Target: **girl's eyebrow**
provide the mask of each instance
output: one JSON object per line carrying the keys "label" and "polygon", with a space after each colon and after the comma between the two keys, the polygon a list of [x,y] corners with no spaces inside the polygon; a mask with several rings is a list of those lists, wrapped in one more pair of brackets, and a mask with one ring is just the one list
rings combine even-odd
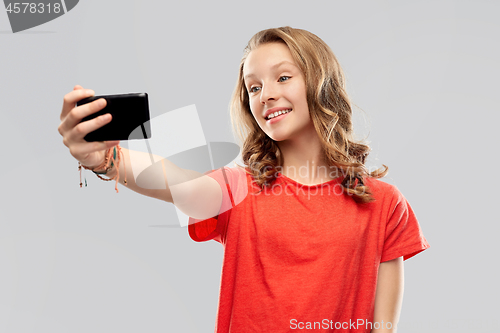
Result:
{"label": "girl's eyebrow", "polygon": [[[271,70],[273,70],[280,67],[285,64],[291,65],[295,67],[296,67],[296,65],[286,60],[271,66]],[[246,80],[251,77],[255,77],[256,76],[252,73],[251,73],[244,76],[244,80]]]}

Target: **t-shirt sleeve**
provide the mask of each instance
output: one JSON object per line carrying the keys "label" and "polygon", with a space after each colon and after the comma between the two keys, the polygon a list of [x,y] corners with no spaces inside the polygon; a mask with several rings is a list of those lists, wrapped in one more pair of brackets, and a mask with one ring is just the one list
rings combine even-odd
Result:
{"label": "t-shirt sleeve", "polygon": [[430,247],[423,234],[420,226],[417,220],[416,216],[409,203],[396,186],[394,186],[393,197],[391,201],[386,228],[384,245],[381,258],[381,262],[392,260],[402,256],[404,261],[408,259]]}
{"label": "t-shirt sleeve", "polygon": [[222,244],[225,242],[226,231],[233,207],[234,207],[245,198],[248,191],[246,185],[246,179],[245,172],[234,168],[224,167],[206,172],[204,174],[216,180],[220,187],[223,195],[222,202],[218,215],[205,220],[189,217],[188,226],[189,237],[197,242],[204,242],[212,239]]}

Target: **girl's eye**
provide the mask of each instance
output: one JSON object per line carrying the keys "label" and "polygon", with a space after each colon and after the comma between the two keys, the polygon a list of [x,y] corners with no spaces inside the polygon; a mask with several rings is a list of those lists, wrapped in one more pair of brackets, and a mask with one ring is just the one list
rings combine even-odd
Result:
{"label": "girl's eye", "polygon": [[[282,82],[286,81],[292,77],[289,76],[281,76],[278,81],[281,82]],[[261,87],[251,87],[249,90],[250,93],[253,93],[257,91],[254,89],[258,89]],[[281,80],[285,78],[286,80]]]}

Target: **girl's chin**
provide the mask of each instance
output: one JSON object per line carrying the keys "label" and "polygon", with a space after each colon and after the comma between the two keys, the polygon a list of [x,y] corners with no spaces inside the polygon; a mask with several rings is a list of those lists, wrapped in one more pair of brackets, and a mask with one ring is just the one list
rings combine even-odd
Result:
{"label": "girl's chin", "polygon": [[268,137],[269,137],[273,140],[277,142],[284,141],[287,137],[284,135],[277,135],[274,133],[270,135],[268,133]]}

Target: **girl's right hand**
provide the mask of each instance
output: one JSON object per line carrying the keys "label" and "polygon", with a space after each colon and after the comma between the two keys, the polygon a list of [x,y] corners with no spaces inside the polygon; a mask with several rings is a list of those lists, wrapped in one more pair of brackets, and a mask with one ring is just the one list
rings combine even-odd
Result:
{"label": "girl's right hand", "polygon": [[65,95],[63,101],[63,106],[60,118],[61,122],[57,130],[63,138],[63,144],[68,147],[71,155],[83,165],[92,168],[99,166],[104,160],[105,151],[109,148],[117,145],[121,141],[106,141],[88,142],[83,139],[87,134],[103,126],[111,121],[111,114],[108,113],[90,120],[79,123],[83,118],[87,116],[103,109],[106,105],[106,100],[102,98],[80,106],[76,106],[76,102],[94,95],[94,91],[86,89],[76,84],[73,91]]}

